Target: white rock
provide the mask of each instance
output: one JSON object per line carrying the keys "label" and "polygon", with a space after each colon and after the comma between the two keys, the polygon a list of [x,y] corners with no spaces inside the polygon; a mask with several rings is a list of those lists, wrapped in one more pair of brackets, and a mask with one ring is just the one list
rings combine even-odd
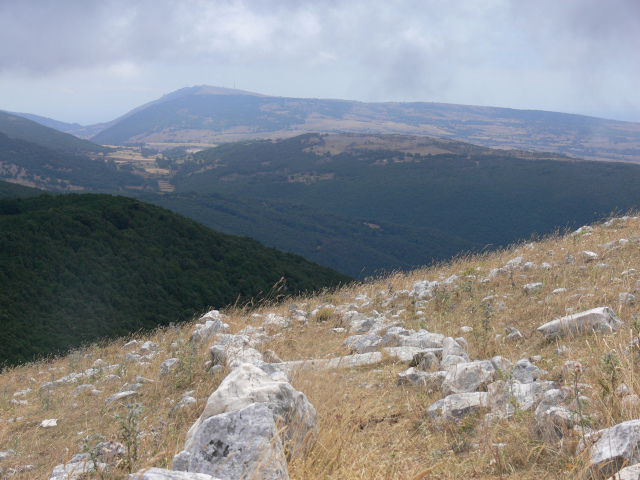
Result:
{"label": "white rock", "polygon": [[160,369],[158,373],[158,378],[162,378],[169,374],[172,371],[176,369],[179,363],[179,358],[171,358],[166,360],[161,364]]}
{"label": "white rock", "polygon": [[109,396],[105,401],[105,404],[108,405],[118,400],[119,400],[132,397],[138,395],[138,392],[134,391],[124,391]]}
{"label": "white rock", "polygon": [[128,476],[128,480],[220,480],[207,474],[182,472],[153,467],[151,468],[146,468]]}
{"label": "white rock", "polygon": [[640,420],[631,420],[600,431],[600,438],[590,447],[590,461],[591,465],[588,472],[589,477],[598,477],[609,476],[617,472],[623,464],[632,465],[640,462]]}
{"label": "white rock", "polygon": [[228,333],[230,329],[229,325],[225,323],[219,318],[214,320],[206,320],[204,324],[200,324],[196,325],[192,334],[191,341],[198,343],[203,343],[207,342],[217,334],[222,333]]}
{"label": "white rock", "polygon": [[540,326],[537,330],[543,334],[549,341],[559,337],[567,335],[583,333],[609,333],[617,331],[620,326],[623,322],[616,316],[614,311],[608,307],[598,307],[593,309],[559,318]]}
{"label": "white rock", "polygon": [[410,367],[409,369],[403,372],[399,373],[398,385],[410,384],[413,385],[421,386],[435,390],[441,388],[442,382],[447,372],[427,372],[420,370],[415,367]]}
{"label": "white rock", "polygon": [[189,439],[185,449],[174,457],[172,464],[173,470],[211,474],[227,479],[259,478],[266,480],[285,480],[289,479],[285,454],[272,413],[265,403],[252,403],[242,409],[221,413],[207,418],[193,431],[189,431]]}
{"label": "white rock", "polygon": [[523,288],[527,293],[531,293],[537,290],[541,290],[543,286],[542,282],[536,282],[534,283],[524,284]]}
{"label": "white rock", "polygon": [[596,261],[599,259],[599,255],[597,253],[590,251],[584,251],[582,252],[583,260],[587,263]]}
{"label": "white rock", "polygon": [[431,419],[436,421],[449,419],[460,418],[468,414],[481,409],[488,408],[488,394],[485,392],[475,392],[473,393],[465,393],[450,395],[432,404],[427,410],[427,414]]}
{"label": "white rock", "polygon": [[442,384],[442,389],[445,395],[474,392],[492,382],[496,372],[490,360],[480,361],[465,363],[461,363],[451,366],[447,371]]}
{"label": "white rock", "polygon": [[288,445],[294,456],[298,455],[306,445],[309,435],[315,430],[317,423],[317,415],[315,409],[308,401],[304,394],[296,390],[287,382],[272,381],[267,374],[257,367],[251,364],[242,364],[228,375],[222,382],[216,391],[211,394],[202,414],[190,429],[186,437],[185,450],[190,450],[195,432],[206,419],[222,413],[238,411],[253,403],[264,403],[272,413],[276,421],[284,421],[283,432],[286,439],[284,443]]}
{"label": "white rock", "polygon": [[41,428],[52,428],[57,426],[57,419],[45,419],[47,420],[43,420],[40,425]]}
{"label": "white rock", "polygon": [[619,294],[619,300],[620,304],[625,305],[632,305],[636,303],[636,296],[628,292],[624,292]]}

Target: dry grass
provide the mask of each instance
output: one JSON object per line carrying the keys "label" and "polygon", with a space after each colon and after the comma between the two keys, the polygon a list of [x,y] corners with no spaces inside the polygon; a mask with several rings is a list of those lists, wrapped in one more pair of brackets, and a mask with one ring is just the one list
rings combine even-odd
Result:
{"label": "dry grass", "polygon": [[[366,294],[371,303],[360,312],[383,312],[408,328],[423,328],[450,336],[461,336],[461,326],[473,326],[473,332],[465,333],[472,359],[486,359],[498,354],[512,360],[539,355],[538,365],[549,372],[548,377],[570,387],[574,378],[563,370],[565,360],[581,361],[585,371],[580,380],[594,387],[586,392],[592,401],[584,408],[593,428],[602,428],[636,417],[640,412],[622,410],[619,397],[604,394],[611,385],[611,371],[602,360],[615,349],[616,366],[614,384],[625,382],[632,393],[640,393],[640,385],[633,356],[625,353],[632,339],[640,333],[639,306],[619,304],[618,293],[639,290],[640,273],[621,275],[632,268],[640,269],[640,220],[632,218],[609,227],[597,226],[591,236],[553,236],[531,245],[522,244],[496,253],[465,257],[430,268],[386,277],[312,297],[291,299],[281,304],[261,306],[254,313],[239,309],[226,312],[233,332],[255,322],[249,314],[273,312],[287,317],[296,310],[311,311],[320,307],[320,318],[293,324],[265,346],[286,360],[335,357],[346,354],[340,345],[348,334],[331,331],[342,324],[338,306],[352,303],[358,295]],[[390,361],[357,369],[296,373],[291,383],[306,394],[319,413],[319,437],[305,457],[289,464],[291,479],[500,478],[568,478],[580,476],[586,466],[586,457],[575,453],[580,434],[569,434],[560,442],[545,442],[536,431],[532,412],[520,412],[513,418],[485,427],[482,415],[469,417],[453,424],[435,424],[427,418],[426,409],[443,394],[439,391],[397,385],[397,374],[407,367]],[[98,359],[119,365],[124,355],[124,339],[89,347],[62,357],[5,370],[0,377],[0,452],[11,448],[18,453],[0,463],[5,472],[14,467],[18,471],[12,479],[47,479],[54,467],[102,439],[122,437],[120,419],[128,412],[125,401],[106,406],[104,399],[140,375],[155,381],[145,384],[133,401],[143,405],[137,429],[140,433],[135,469],[148,466],[169,467],[173,455],[182,449],[186,431],[199,415],[209,394],[217,387],[224,375],[207,375],[208,345],[194,346],[189,340],[194,324],[188,323],[177,328],[160,330],[138,339],[155,341],[159,346],[158,354],[147,365],[124,365],[114,372],[122,377],[115,383],[102,383],[106,370],[78,383],[64,384],[49,391],[39,387],[46,382],[88,369]],[[573,308],[576,312],[599,306],[611,306],[626,324],[616,334],[579,336],[546,343],[535,328]],[[438,293],[434,299],[420,304],[406,294],[416,280],[443,280],[454,274],[460,276],[458,289]],[[517,255],[539,267],[483,282],[492,268],[500,268]],[[180,357],[181,367],[164,379],[156,377],[163,359]],[[509,326],[518,328],[525,337],[513,343],[495,337]],[[598,267],[597,262],[584,264],[581,251],[594,250],[609,267]],[[79,383],[90,383],[103,392],[96,396],[73,393]],[[174,407],[188,390],[199,402],[177,411]],[[124,463],[102,478],[127,478]],[[58,418],[57,428],[40,428],[42,419]],[[522,285],[542,281],[542,289],[526,293]],[[603,244],[626,238],[629,242],[607,250]],[[481,301],[488,296],[495,296],[489,311]],[[562,343],[570,352],[560,357],[555,352]],[[22,397],[12,396],[28,387],[33,390]],[[576,263],[564,263],[568,252],[575,257]],[[539,268],[544,261],[554,265],[549,271]],[[33,465],[33,470],[18,470],[25,465]],[[568,290],[563,293],[551,293],[560,287]],[[16,406],[12,400],[27,401]]]}

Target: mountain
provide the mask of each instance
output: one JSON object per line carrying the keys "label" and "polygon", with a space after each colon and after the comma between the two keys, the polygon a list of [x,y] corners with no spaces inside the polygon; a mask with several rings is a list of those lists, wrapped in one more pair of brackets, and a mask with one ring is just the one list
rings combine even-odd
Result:
{"label": "mountain", "polygon": [[444,137],[490,147],[552,152],[587,159],[640,162],[640,124],[601,119],[587,116],[551,112],[422,102],[398,103],[366,103],[353,101],[273,97],[246,92],[207,86],[198,86],[179,90],[131,111],[92,138],[94,142],[110,145],[184,143],[211,144],[250,139],[291,137],[307,132],[343,132],[422,135]]}
{"label": "mountain", "polygon": [[72,154],[86,154],[109,153],[111,149],[77,137],[67,133],[63,133],[53,128],[50,128],[16,114],[11,114],[6,112],[0,111],[0,132],[11,138],[19,139],[38,144],[42,146],[61,153]]}
{"label": "mountain", "polygon": [[217,233],[195,222],[162,208],[124,197],[72,194],[53,196],[46,195],[27,199],[0,199],[0,323],[0,361],[21,362],[40,355],[55,354],[101,338],[126,335],[139,330],[191,319],[193,315],[209,306],[222,307],[265,298],[278,283],[282,293],[310,292],[347,282],[351,278],[297,256],[265,247],[254,240]]}
{"label": "mountain", "polygon": [[59,191],[80,191],[84,190],[121,192],[130,189],[144,189],[148,182],[145,178],[126,171],[119,171],[114,161],[108,162],[100,157],[93,159],[86,156],[50,149],[37,143],[9,137],[0,131],[0,179],[48,190]]}
{"label": "mountain", "polygon": [[[404,238],[420,238],[419,229],[430,228],[438,231],[443,239],[447,235],[486,248],[495,248],[537,235],[545,235],[572,225],[591,222],[614,211],[625,211],[640,204],[640,166],[632,164],[582,161],[550,155],[523,157],[518,152],[498,151],[445,141],[411,137],[381,138],[371,135],[331,135],[308,134],[280,141],[263,140],[228,144],[196,153],[191,160],[175,166],[177,170],[172,180],[176,188],[173,198],[194,193],[201,195],[226,195],[296,204],[383,227],[375,230],[374,234],[381,235],[387,225],[402,226]],[[425,256],[416,255],[415,251],[402,259],[406,262],[431,262],[430,237],[425,235],[422,242]],[[388,237],[385,249],[400,257],[404,252]],[[302,237],[303,227],[295,240]]]}
{"label": "mountain", "polygon": [[41,125],[66,133],[73,133],[73,132],[83,128],[83,126],[77,123],[73,123],[73,124],[29,113],[7,112],[13,115],[19,116],[33,121]]}

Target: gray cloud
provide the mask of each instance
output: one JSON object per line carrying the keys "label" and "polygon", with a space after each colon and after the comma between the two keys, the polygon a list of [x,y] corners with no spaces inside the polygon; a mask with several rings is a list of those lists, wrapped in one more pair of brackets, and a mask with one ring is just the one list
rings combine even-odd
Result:
{"label": "gray cloud", "polygon": [[[622,102],[613,98],[610,86],[632,84],[640,68],[640,3],[636,0],[605,2],[598,0],[540,0],[532,3],[515,0],[488,0],[481,2],[451,2],[440,0],[227,0],[111,0],[79,2],[75,0],[0,0],[0,79],[8,75],[45,78],[71,71],[92,71],[105,75],[163,73],[168,78],[178,78],[179,72],[250,71],[277,84],[278,73],[283,79],[283,89],[294,79],[307,83],[317,96],[329,96],[336,92],[355,92],[368,99],[438,99],[452,102],[474,90],[478,95],[467,101],[496,104],[495,95],[507,90],[510,98],[548,97],[551,103],[559,93],[549,90],[549,85],[576,82],[581,90],[606,102]],[[533,77],[545,79],[536,84]],[[323,83],[313,83],[320,76]],[[202,81],[194,77],[190,83]]]}

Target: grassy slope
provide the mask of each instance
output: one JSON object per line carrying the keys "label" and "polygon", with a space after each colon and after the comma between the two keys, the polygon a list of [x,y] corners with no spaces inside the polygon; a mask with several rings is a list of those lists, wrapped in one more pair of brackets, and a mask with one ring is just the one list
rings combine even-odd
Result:
{"label": "grassy slope", "polygon": [[[622,306],[617,294],[638,289],[638,275],[628,271],[631,267],[639,271],[640,222],[637,217],[606,227],[597,227],[591,236],[552,237],[528,246],[520,245],[501,251],[468,258],[312,297],[294,298],[282,304],[264,306],[253,313],[287,315],[295,307],[309,312],[324,305],[362,304],[364,294],[371,302],[357,309],[365,315],[398,313],[396,321],[409,328],[423,328],[452,337],[465,336],[471,358],[485,359],[499,353],[513,362],[539,355],[538,366],[548,371],[546,377],[572,389],[573,377],[563,367],[565,360],[582,361],[583,373],[579,380],[595,387],[582,392],[591,399],[584,411],[596,429],[639,417],[638,408],[622,409],[620,398],[601,395],[611,376],[602,360],[616,348],[618,361],[616,382],[625,382],[633,395],[640,392],[633,352],[628,355],[626,347],[637,334],[638,305]],[[425,410],[444,395],[437,389],[397,385],[397,374],[407,367],[386,359],[382,364],[356,369],[325,372],[303,371],[294,376],[293,385],[307,395],[319,414],[319,439],[304,457],[288,465],[292,480],[311,478],[343,479],[352,478],[386,479],[391,478],[512,478],[516,479],[581,478],[587,466],[588,453],[575,453],[579,435],[568,431],[562,442],[545,441],[537,434],[532,414],[526,411],[484,427],[483,412],[454,423],[437,424],[429,420]],[[204,363],[209,358],[207,345],[193,347],[188,340],[192,325],[179,330],[165,329],[137,337],[140,341],[151,340],[159,344],[158,355],[147,365],[130,365],[120,370],[121,380],[112,384],[101,381],[106,371],[86,380],[103,390],[99,394],[73,396],[77,384],[64,384],[51,391],[38,392],[39,385],[72,372],[83,372],[99,358],[113,365],[122,362],[124,339],[88,348],[50,362],[26,365],[4,372],[0,378],[4,387],[0,400],[0,451],[11,447],[19,453],[3,462],[3,469],[32,464],[34,469],[15,478],[45,478],[55,466],[79,451],[84,437],[90,446],[121,431],[115,416],[127,413],[125,404],[104,405],[104,399],[138,376],[154,379],[162,361],[168,357],[179,357],[182,366],[172,374],[142,388],[137,401],[144,408],[136,429],[147,434],[140,437],[136,469],[145,466],[169,467],[173,455],[182,448],[186,432],[204,408],[204,399],[174,414],[173,408],[188,390],[195,398],[206,399],[224,377],[207,375]],[[285,360],[324,358],[346,354],[341,345],[348,333],[337,334],[331,329],[341,323],[338,312],[323,322],[294,325],[264,347],[273,349]],[[544,341],[535,328],[573,308],[578,311],[605,305],[615,309],[625,324],[616,334],[568,337],[559,341],[569,349],[563,357],[555,354],[558,343]],[[454,274],[461,277],[458,288],[420,305],[401,292],[420,280],[443,280]],[[502,267],[516,255],[539,265],[548,261],[553,268],[524,271],[483,282],[490,269]],[[232,309],[227,311],[233,333],[256,321],[246,310]],[[507,342],[494,336],[504,334],[506,325],[516,327],[524,334],[522,340]],[[596,251],[609,268],[582,262],[582,250]],[[11,406],[12,394],[28,387],[34,390],[23,397],[27,404]],[[60,418],[57,429],[37,428],[43,418]],[[494,294],[494,307],[486,317],[483,299]],[[527,294],[522,285],[540,281],[542,289]],[[569,252],[577,259],[576,263],[564,263]],[[118,469],[110,479],[126,477]],[[604,248],[607,242],[617,242],[614,248]],[[472,327],[474,331],[463,333],[462,327]],[[558,288],[566,288],[565,292],[551,293]],[[617,243],[623,237],[630,243]]]}
{"label": "grassy slope", "polygon": [[112,337],[188,319],[196,312],[208,306],[223,306],[262,297],[284,276],[288,292],[311,291],[349,280],[346,276],[307,261],[301,257],[267,248],[253,240],[217,233],[199,224],[164,209],[127,198],[104,195],[60,195],[17,200],[0,199],[0,306],[0,359],[14,362],[27,360],[38,354],[58,353],[102,337]]}

